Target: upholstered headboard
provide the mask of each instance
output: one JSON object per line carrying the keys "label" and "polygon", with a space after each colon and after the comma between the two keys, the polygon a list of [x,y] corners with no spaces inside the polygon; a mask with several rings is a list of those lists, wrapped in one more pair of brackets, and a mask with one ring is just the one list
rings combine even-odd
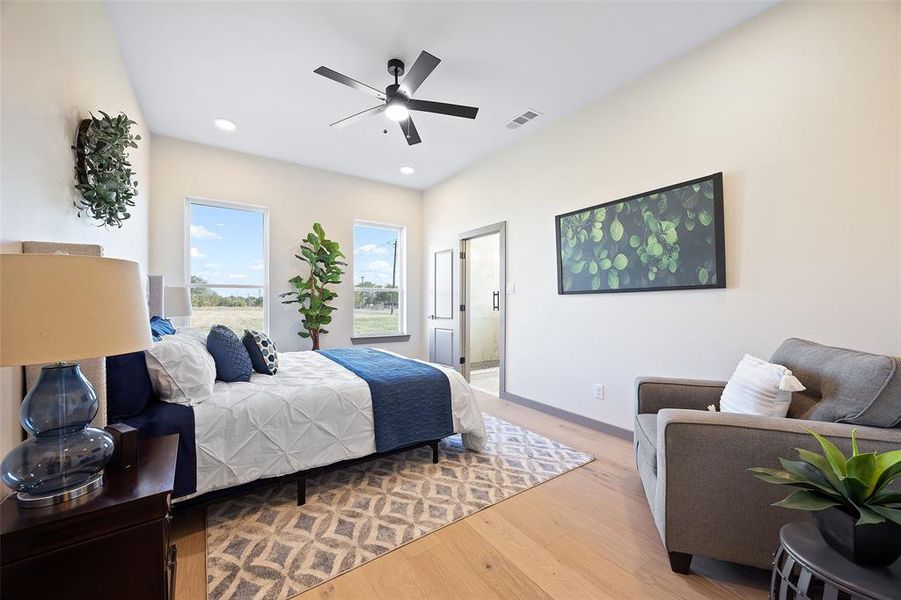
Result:
{"label": "upholstered headboard", "polygon": [[164,315],[164,296],[165,284],[163,275],[148,275],[147,280],[147,291],[148,313],[150,317]]}
{"label": "upholstered headboard", "polygon": [[[97,415],[93,421],[94,425],[101,427],[105,426],[107,422],[106,375],[105,359],[101,357],[79,361],[83,373],[93,386],[98,397],[100,406]],[[95,244],[77,244],[29,241],[23,241],[22,246],[23,253],[35,253],[52,254],[58,252],[63,252],[72,255],[103,256],[102,246]],[[42,365],[30,365],[25,368],[26,382],[26,389],[30,389],[39,376]]]}

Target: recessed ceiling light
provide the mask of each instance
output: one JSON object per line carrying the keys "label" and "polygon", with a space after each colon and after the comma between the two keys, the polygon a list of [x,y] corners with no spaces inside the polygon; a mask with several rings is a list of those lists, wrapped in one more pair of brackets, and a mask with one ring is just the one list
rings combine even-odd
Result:
{"label": "recessed ceiling light", "polygon": [[400,168],[400,173],[406,175],[411,175],[415,173],[415,169],[413,167],[409,166],[404,166]]}
{"label": "recessed ceiling light", "polygon": [[237,126],[234,122],[228,119],[222,118],[218,118],[214,120],[214,125],[221,130],[229,132],[236,130]]}

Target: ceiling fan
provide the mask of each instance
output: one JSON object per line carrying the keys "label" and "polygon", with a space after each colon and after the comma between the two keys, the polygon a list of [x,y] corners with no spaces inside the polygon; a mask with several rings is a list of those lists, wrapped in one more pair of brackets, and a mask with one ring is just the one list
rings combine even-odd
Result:
{"label": "ceiling fan", "polygon": [[315,69],[314,73],[363,92],[382,100],[381,104],[332,123],[332,127],[342,128],[357,122],[368,116],[384,112],[389,119],[397,121],[409,145],[420,144],[421,139],[409,111],[421,111],[471,119],[475,119],[479,108],[410,98],[441,61],[426,51],[422,51],[403,80],[397,81],[405,72],[404,62],[396,58],[390,59],[387,64],[388,73],[394,77],[394,83],[387,86],[384,92],[323,66]]}

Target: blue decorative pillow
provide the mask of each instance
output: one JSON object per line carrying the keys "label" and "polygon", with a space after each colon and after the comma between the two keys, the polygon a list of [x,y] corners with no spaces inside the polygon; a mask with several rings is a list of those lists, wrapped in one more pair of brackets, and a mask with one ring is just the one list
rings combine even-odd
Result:
{"label": "blue decorative pillow", "polygon": [[225,326],[215,325],[211,329],[208,335],[206,344],[208,352],[212,355],[216,368],[216,379],[226,382],[249,382],[253,369],[251,359],[242,342],[232,330]]}
{"label": "blue decorative pillow", "polygon": [[276,347],[267,334],[251,329],[244,332],[243,343],[252,361],[253,369],[259,373],[273,375],[278,371],[278,359]]}
{"label": "blue decorative pillow", "polygon": [[154,341],[159,341],[163,335],[172,335],[176,333],[176,331],[170,320],[162,318],[158,316],[153,316],[150,320],[150,325],[151,331]]}

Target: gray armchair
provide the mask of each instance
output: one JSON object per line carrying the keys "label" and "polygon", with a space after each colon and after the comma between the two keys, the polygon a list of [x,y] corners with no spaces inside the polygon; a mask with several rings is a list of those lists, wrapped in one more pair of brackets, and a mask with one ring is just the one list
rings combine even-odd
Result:
{"label": "gray armchair", "polygon": [[[861,450],[883,452],[901,447],[901,374],[898,359],[819,345],[790,338],[776,352],[771,360],[790,368],[809,390],[794,395],[788,419],[707,411],[707,405],[718,405],[725,382],[682,379],[642,378],[637,381],[634,441],[638,470],[657,527],[674,572],[688,573],[693,554],[769,569],[778,543],[778,531],[785,523],[811,518],[806,513],[770,506],[786,495],[788,489],[763,483],[746,472],[750,466],[778,466],[778,457],[795,458],[794,448],[820,449],[804,428],[819,432],[849,453],[851,429],[856,429]],[[867,425],[822,421],[823,415],[835,420],[849,420]]]}

